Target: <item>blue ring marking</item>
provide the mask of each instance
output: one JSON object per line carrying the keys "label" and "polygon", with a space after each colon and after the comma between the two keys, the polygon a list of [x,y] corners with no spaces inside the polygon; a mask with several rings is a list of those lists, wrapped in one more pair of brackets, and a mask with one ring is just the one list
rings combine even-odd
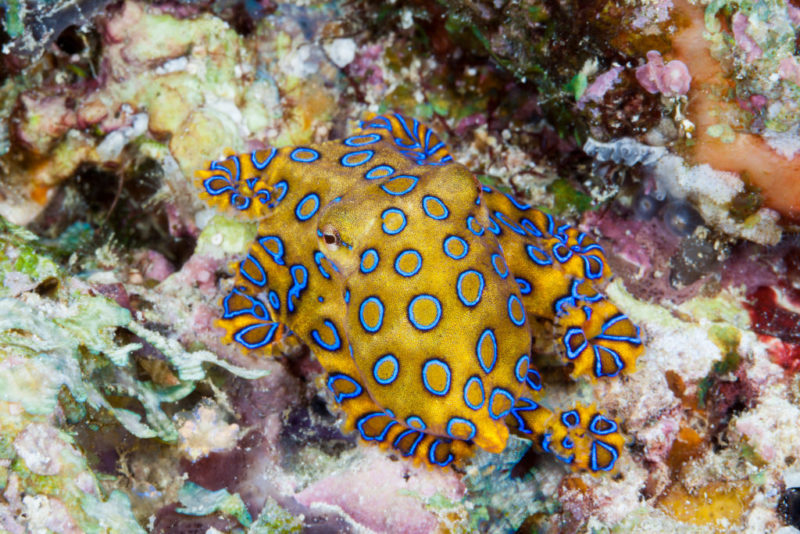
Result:
{"label": "blue ring marking", "polygon": [[[437,152],[437,151],[445,146],[445,142],[441,141],[436,145],[426,150],[429,157]],[[432,133],[429,129],[428,134]],[[428,141],[426,138],[426,145]]]}
{"label": "blue ring marking", "polygon": [[[384,316],[384,304],[375,296],[371,296],[363,300],[359,308],[359,320],[362,326],[367,332],[374,333],[378,332],[381,329]],[[375,302],[378,306],[380,311],[377,326],[371,327],[365,322],[363,314],[365,306],[370,302]]]}
{"label": "blue ring marking", "polygon": [[527,373],[530,367],[530,359],[527,354],[523,354],[518,360],[515,367],[515,376],[519,382],[524,382],[526,378]]}
{"label": "blue ring marking", "polygon": [[293,161],[297,162],[306,163],[310,163],[315,161],[319,159],[320,155],[316,150],[308,148],[302,147],[298,147],[291,152],[290,157]]}
{"label": "blue ring marking", "polygon": [[[566,350],[566,356],[568,360],[572,360],[579,356],[588,346],[588,342],[581,327],[570,327],[565,333],[562,339]],[[576,336],[580,335],[583,339],[577,349],[573,349],[571,341],[572,337]]]}
{"label": "blue ring marking", "polygon": [[[362,150],[349,153],[345,155],[340,158],[340,162],[343,166],[353,168],[362,165],[370,161],[374,155],[374,150]],[[349,160],[366,154],[366,158],[360,161],[353,163]]]}
{"label": "blue ring marking", "polygon": [[[233,337],[234,341],[249,349],[256,349],[267,345],[272,342],[280,323],[275,322],[271,323],[262,323],[252,324],[245,327],[236,332]],[[245,335],[251,331],[256,329],[265,327],[269,325],[269,329],[261,341],[252,344],[247,342],[244,338]]]}
{"label": "blue ring marking", "polygon": [[442,443],[440,439],[435,439],[431,444],[429,450],[429,458],[430,463],[445,467],[451,463],[454,459],[453,453],[448,453],[448,457],[441,462],[437,462],[435,452],[437,447]]}
{"label": "blue ring marking", "polygon": [[323,301],[324,303],[324,298],[322,296],[318,296],[318,302],[322,303]]}
{"label": "blue ring marking", "polygon": [[[497,340],[492,329],[487,328],[481,334],[476,344],[476,354],[480,365],[484,372],[487,374],[491,373],[497,360],[498,352]],[[487,336],[490,338],[492,345],[491,362],[487,365],[486,359],[482,351],[482,347],[484,340]]]}
{"label": "blue ring marking", "polygon": [[542,436],[542,440],[541,445],[543,450],[553,455],[557,459],[568,465],[573,463],[575,459],[575,454],[573,453],[568,457],[562,456],[551,449],[550,443],[552,439],[552,435],[549,433],[547,433]]}
{"label": "blue ring marking", "polygon": [[601,333],[595,338],[613,341],[621,341],[631,343],[636,345],[641,344],[641,340],[637,333],[637,337],[623,336],[619,336],[606,334],[607,330],[620,321],[629,319],[625,314],[621,313],[606,321],[601,329]]}
{"label": "blue ring marking", "polygon": [[418,128],[419,130],[419,122],[414,118],[410,119],[413,121],[414,127],[413,132],[408,128],[405,117],[395,112],[396,113],[391,113],[397,121],[403,128],[408,137],[413,140],[419,143]]}
{"label": "blue ring marking", "polygon": [[[477,432],[477,429],[474,423],[464,418],[458,417],[452,417],[448,422],[446,429],[447,434],[452,438],[462,440],[468,441],[474,438]],[[468,437],[457,437],[453,435],[451,428],[453,424],[460,424],[458,423],[467,425],[471,428],[471,432]]]}
{"label": "blue ring marking", "polygon": [[[228,191],[235,191],[235,189],[230,183],[230,182],[220,175],[213,175],[202,182],[207,193],[213,196],[217,196],[224,193]],[[213,183],[218,180],[223,182],[224,185],[218,188],[213,188]]]}
{"label": "blue ring marking", "polygon": [[236,209],[242,211],[246,210],[251,206],[252,199],[244,196],[238,193],[235,193],[231,195],[229,200],[231,205]]}
{"label": "blue ring marking", "polygon": [[[295,216],[301,221],[306,221],[315,215],[319,209],[320,205],[320,201],[319,196],[315,193],[310,193],[299,201],[295,209]],[[306,202],[313,201],[314,205],[313,209],[309,213],[305,215],[302,214],[305,208]]]}
{"label": "blue ring marking", "polygon": [[568,450],[573,448],[574,446],[574,442],[567,436],[565,436],[562,440],[561,444],[562,448],[566,449]]}
{"label": "blue ring marking", "polygon": [[[285,264],[283,257],[284,255],[284,247],[282,239],[277,236],[266,236],[258,238],[258,243],[266,253],[272,257],[273,261],[278,265],[284,266]],[[277,244],[278,250],[275,252],[271,251],[265,244],[268,242],[273,242]]]}
{"label": "blue ring marking", "polygon": [[256,157],[257,151],[251,152],[251,162],[257,170],[264,170],[270,164],[277,152],[276,148],[272,147],[270,150],[270,153],[264,161],[265,162],[259,162]]}
{"label": "blue ring marking", "polygon": [[324,349],[330,351],[338,351],[341,347],[341,341],[335,325],[332,321],[327,319],[323,320],[323,324],[328,327],[334,336],[334,342],[330,344],[326,343],[321,337],[318,331],[315,329],[311,331],[311,336],[315,343]]}
{"label": "blue ring marking", "polygon": [[344,294],[344,301],[349,304],[350,300],[350,291],[351,290],[347,289]]}
{"label": "blue ring marking", "polygon": [[[422,369],[422,378],[424,387],[432,394],[438,396],[446,396],[449,391],[451,383],[451,372],[447,363],[439,359],[433,358],[428,360],[427,360]],[[435,365],[445,370],[447,379],[444,388],[441,390],[436,390],[428,384],[427,374],[428,370],[431,365]]]}
{"label": "blue ring marking", "polygon": [[[378,252],[374,249],[371,248],[366,250],[362,253],[360,265],[360,271],[365,274],[373,272],[377,267],[379,263],[380,259]],[[374,257],[374,265],[370,268],[366,267],[365,263],[368,257]]]}
{"label": "blue ring marking", "polygon": [[271,290],[268,293],[268,301],[270,305],[274,311],[280,311],[280,299],[278,295],[275,291]]}
{"label": "blue ring marking", "polygon": [[[474,216],[471,215],[467,217],[466,222],[467,229],[471,232],[476,236],[480,237],[485,233],[485,229],[477,222]],[[477,230],[473,227],[476,227],[480,230]]]}
{"label": "blue ring marking", "polygon": [[[258,319],[266,321],[270,321],[271,318],[262,301],[247,294],[235,287],[223,300],[223,319],[228,319],[242,315],[249,314]],[[249,301],[252,307],[233,310],[230,309],[230,299],[236,296],[240,296]]]}
{"label": "blue ring marking", "polygon": [[[385,385],[389,385],[395,381],[399,373],[399,361],[393,354],[387,354],[376,361],[373,367],[373,377],[378,384]],[[387,362],[391,362],[394,367],[392,375],[387,379],[381,379],[378,373],[379,367]]]}
{"label": "blue ring marking", "polygon": [[[457,236],[451,235],[445,239],[443,245],[443,249],[446,255],[452,259],[457,260],[463,259],[467,255],[469,251],[469,246],[467,242],[463,239]],[[460,243],[464,249],[460,255],[452,254],[448,248],[450,243],[455,242],[453,241]]]}
{"label": "blue ring marking", "polygon": [[[483,384],[481,379],[477,376],[471,376],[467,381],[464,387],[463,395],[465,404],[473,410],[479,410],[483,405],[485,401],[485,392]],[[481,394],[481,399],[480,403],[476,404],[471,404],[468,396],[468,392],[470,385],[473,381],[477,382],[479,386]]]}
{"label": "blue ring marking", "polygon": [[[430,195],[425,195],[422,200],[422,204],[423,210],[427,216],[433,219],[438,220],[443,220],[448,218],[449,214],[449,210],[445,204],[438,198],[434,196]],[[443,215],[434,215],[430,212],[430,208],[428,206],[429,202],[434,202],[440,207],[443,212]]]}
{"label": "blue ring marking", "polygon": [[566,312],[565,307],[573,307],[577,306],[575,297],[571,296],[567,296],[561,298],[554,302],[553,306],[554,314],[558,317],[563,316]]}
{"label": "blue ring marking", "polygon": [[[297,264],[290,267],[290,274],[294,282],[287,292],[286,303],[287,301],[287,308],[290,313],[295,311],[295,305],[294,300],[299,300],[300,295],[307,286],[308,284],[308,270],[302,264]],[[302,273],[302,279],[301,281],[298,273]]]}
{"label": "blue ring marking", "polygon": [[547,221],[547,232],[550,236],[554,236],[555,232],[554,228],[555,226],[555,222],[551,214],[547,213],[545,213],[545,217]]}
{"label": "blue ring marking", "polygon": [[373,412],[361,417],[357,423],[357,428],[362,438],[366,441],[373,441],[382,442],[385,438],[390,428],[397,423],[392,418],[388,422],[381,432],[381,433],[375,436],[367,436],[363,427],[366,422],[375,417],[391,417],[391,412],[387,409],[386,412]]}
{"label": "blue ring marking", "polygon": [[530,295],[532,291],[532,287],[530,282],[523,278],[518,277],[514,279],[519,288],[521,294],[524,296]]}
{"label": "blue ring marking", "polygon": [[602,293],[597,292],[593,296],[579,293],[579,288],[582,282],[582,279],[574,279],[570,288],[570,294],[576,299],[581,300],[592,303],[597,302],[603,299]]}
{"label": "blue ring marking", "polygon": [[[388,180],[383,184],[379,187],[387,193],[394,196],[401,196],[406,194],[413,190],[419,181],[418,177],[407,175],[398,175]],[[403,191],[399,192],[394,192],[386,188],[386,186],[391,183],[402,178],[409,178],[413,180],[412,184],[408,186],[408,188]]]}
{"label": "blue ring marking", "polygon": [[255,192],[255,197],[263,204],[268,204],[271,200],[271,194],[269,189],[261,189]]}
{"label": "blue ring marking", "polygon": [[486,185],[481,184],[481,190],[486,193],[488,193],[490,194],[495,192],[494,189]]}
{"label": "blue ring marking", "polygon": [[[603,273],[604,265],[603,261],[597,256],[592,254],[593,255],[582,255],[581,257],[584,263],[584,271],[588,279],[593,280],[601,278]],[[590,260],[594,260],[596,262],[595,266],[598,268],[593,272],[592,267]]]}
{"label": "blue ring marking", "polygon": [[525,434],[532,434],[533,432],[526,424],[526,422],[520,414],[520,412],[531,411],[535,411],[540,408],[537,403],[526,397],[519,397],[515,402],[510,414],[513,415],[516,421],[517,426],[517,430]]}
{"label": "blue ring marking", "polygon": [[571,410],[562,413],[560,418],[562,423],[569,429],[577,427],[580,423],[580,416],[577,410]]}
{"label": "blue ring marking", "polygon": [[273,192],[279,190],[280,190],[279,194],[275,197],[273,204],[269,207],[274,207],[281,202],[288,192],[289,188],[288,183],[284,180],[277,182],[273,187]]}
{"label": "blue ring marking", "polygon": [[218,170],[222,171],[226,173],[230,179],[230,183],[233,184],[238,183],[241,175],[241,167],[240,162],[238,156],[231,156],[222,161],[233,161],[235,165],[236,169],[235,177],[231,172],[226,166],[222,165],[220,161],[212,161],[209,167],[209,170]]}
{"label": "blue ring marking", "polygon": [[[369,180],[373,180],[387,177],[394,173],[395,169],[388,165],[378,165],[370,170],[364,175],[365,179]],[[389,171],[383,174],[376,176],[372,174],[379,171],[381,172],[385,171]]]}
{"label": "blue ring marking", "polygon": [[600,245],[596,243],[591,244],[584,247],[577,245],[573,245],[572,248],[573,250],[582,254],[585,254],[594,250],[596,250],[603,254],[605,253],[604,249]]}
{"label": "blue ring marking", "polygon": [[[593,471],[611,471],[619,456],[618,451],[612,446],[598,440],[592,442],[590,457],[590,469]],[[598,452],[597,449],[598,446],[604,449],[609,453],[610,453],[612,458],[606,466],[599,466],[597,459]]]}
{"label": "blue ring marking", "polygon": [[[399,253],[396,258],[394,265],[395,271],[399,274],[405,277],[411,277],[417,274],[420,270],[422,266],[422,258],[419,252],[415,250],[411,249],[406,249]],[[411,271],[403,271],[399,265],[402,257],[408,254],[415,255],[417,259],[417,263],[415,268]]]}
{"label": "blue ring marking", "polygon": [[[409,320],[417,329],[427,331],[432,329],[437,326],[441,319],[442,315],[442,309],[440,301],[434,296],[425,294],[421,294],[413,298],[408,305],[407,312]],[[416,319],[414,315],[413,308],[415,303],[421,300],[431,301],[435,304],[437,311],[437,315],[433,321],[428,325],[421,325]]]}
{"label": "blue ring marking", "polygon": [[[330,375],[327,381],[327,386],[334,395],[336,402],[340,403],[345,399],[356,398],[361,394],[363,390],[361,385],[357,381],[346,375],[341,373],[338,373]],[[336,393],[334,386],[336,381],[342,380],[355,386],[354,391],[347,393]]]}
{"label": "blue ring marking", "polygon": [[[239,271],[241,275],[257,287],[263,287],[267,284],[268,278],[266,271],[259,261],[249,252],[245,259],[241,262]],[[260,275],[260,280],[257,280],[251,277],[247,272],[245,268],[245,263],[249,261],[257,268]]]}
{"label": "blue ring marking", "polygon": [[525,230],[513,222],[509,220],[507,215],[499,211],[495,211],[494,214],[496,218],[511,230],[519,235],[526,236]]}
{"label": "blue ring marking", "polygon": [[397,151],[403,155],[413,160],[418,165],[422,165],[425,158],[424,154],[416,150],[409,150],[401,149]]}
{"label": "blue ring marking", "polygon": [[[593,345],[595,356],[595,368],[594,373],[597,378],[604,377],[616,377],[624,369],[625,365],[616,351],[610,349],[599,345]],[[602,359],[600,355],[600,349],[611,355],[615,365],[617,366],[617,370],[613,374],[603,373]]]}
{"label": "blue ring marking", "polygon": [[[422,432],[408,429],[409,430],[405,430],[397,436],[392,444],[393,448],[398,449],[396,450],[401,451],[401,455],[404,457],[410,457],[414,455],[419,445],[426,435]],[[414,434],[418,434],[412,445],[407,452],[403,452],[400,448],[399,443],[406,437]]]}
{"label": "blue ring marking", "polygon": [[426,425],[420,417],[416,416],[410,416],[406,418],[406,424],[411,428],[418,430],[426,430]]}
{"label": "blue ring marking", "polygon": [[[552,253],[555,258],[559,263],[563,263],[569,260],[572,256],[573,252],[564,244],[560,242],[555,242],[551,248]],[[559,251],[564,248],[566,250],[563,254]]]}
{"label": "blue ring marking", "polygon": [[391,230],[387,229],[385,220],[382,225],[382,229],[386,234],[391,235],[395,235],[401,232],[405,228],[407,224],[407,220],[406,216],[403,211],[397,208],[388,208],[382,212],[381,217],[383,219],[388,215],[386,214],[396,213],[400,214],[402,218],[402,223],[400,227],[395,230]]}
{"label": "blue ring marking", "polygon": [[432,153],[436,151],[434,150],[429,148],[430,146],[430,140],[432,136],[432,131],[428,128],[425,133],[425,137],[423,143],[422,142],[423,147],[427,154],[431,154]]}
{"label": "blue ring marking", "polygon": [[547,254],[547,253],[540,248],[531,244],[527,244],[526,249],[527,253],[530,259],[535,263],[542,266],[552,265],[552,260]]}
{"label": "blue ring marking", "polygon": [[372,134],[356,135],[350,137],[344,140],[344,144],[351,147],[359,147],[369,145],[374,143],[380,141],[382,137],[379,134],[373,133]]}
{"label": "blue ring marking", "polygon": [[528,371],[525,378],[526,385],[531,389],[535,391],[540,391],[542,388],[542,381],[540,373],[533,367],[529,367]]}
{"label": "blue ring marking", "polygon": [[[512,294],[508,300],[508,311],[509,317],[512,323],[517,326],[522,326],[525,322],[526,318],[525,309],[520,299],[516,295]],[[512,309],[512,305],[514,302],[518,302],[522,315],[522,316],[518,318],[514,316]]]}
{"label": "blue ring marking", "polygon": [[544,237],[544,235],[538,227],[529,219],[524,217],[520,219],[520,225],[531,235],[535,237],[540,238]]}
{"label": "blue ring marking", "polygon": [[[491,261],[495,271],[503,280],[508,276],[509,270],[504,258],[501,254],[497,253],[491,254]],[[502,272],[500,267],[498,265],[498,259],[501,263],[500,266],[503,267]]]}
{"label": "blue ring marking", "polygon": [[321,263],[323,258],[327,260],[327,257],[320,251],[315,251],[313,257],[318,269],[324,278],[329,279],[331,278],[329,273],[324,268]]}
{"label": "blue ring marking", "polygon": [[[596,414],[592,419],[589,426],[589,431],[597,435],[601,435],[602,436],[611,434],[617,431],[618,427],[616,422],[612,420],[607,418],[600,414]],[[605,430],[598,428],[597,424],[603,424],[608,425]]]}
{"label": "blue ring marking", "polygon": [[[392,129],[390,121],[384,116],[379,116],[372,119],[368,125],[366,121],[359,121],[359,128],[364,129],[368,129],[379,128],[386,129],[391,131]],[[381,123],[377,121],[384,121]]]}
{"label": "blue ring marking", "polygon": [[[504,389],[496,386],[493,390],[489,400],[489,413],[491,418],[495,420],[501,419],[510,413],[513,408],[515,399],[511,393]],[[498,413],[494,409],[495,400],[498,395],[505,397],[511,402],[509,408]]]}
{"label": "blue ring marking", "polygon": [[[470,269],[462,272],[457,279],[457,293],[460,300],[465,306],[472,307],[476,305],[481,300],[483,291],[485,284],[483,275],[478,271]],[[479,277],[480,283],[476,298],[472,301],[468,300],[463,294],[461,286],[463,282],[463,278],[470,273],[475,273]]]}
{"label": "blue ring marking", "polygon": [[525,211],[530,210],[531,206],[527,204],[521,203],[518,201],[511,195],[504,193],[503,193],[506,197],[515,207],[521,211]]}

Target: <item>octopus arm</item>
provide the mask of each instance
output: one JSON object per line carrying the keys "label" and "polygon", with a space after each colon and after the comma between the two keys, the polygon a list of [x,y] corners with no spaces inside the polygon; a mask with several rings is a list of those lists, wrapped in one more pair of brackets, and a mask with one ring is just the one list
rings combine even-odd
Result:
{"label": "octopus arm", "polygon": [[572,409],[559,412],[548,421],[548,429],[541,437],[540,446],[576,471],[588,471],[596,474],[603,472],[613,471],[624,446],[625,440],[619,429],[619,424],[599,411],[594,405],[586,406],[577,403]]}
{"label": "octopus arm", "polygon": [[208,162],[203,169],[195,171],[195,184],[200,191],[200,197],[210,206],[222,212],[233,213],[242,218],[257,219],[264,215],[269,207],[273,207],[285,193],[285,189],[269,185],[267,177],[269,173],[281,161],[286,159],[286,149],[269,148],[244,154],[237,154],[229,149],[225,149],[225,159]]}
{"label": "octopus arm", "polygon": [[377,404],[371,397],[360,376],[360,371],[351,357],[331,357],[327,354],[320,354],[320,362],[327,369],[326,386],[345,415],[345,421],[342,428],[344,432],[356,431],[361,441],[366,444],[377,445],[384,449],[392,450],[403,457],[430,467],[445,467],[458,464],[473,453],[474,445],[470,442],[446,438],[427,433],[421,420],[418,427],[398,421],[392,411]]}

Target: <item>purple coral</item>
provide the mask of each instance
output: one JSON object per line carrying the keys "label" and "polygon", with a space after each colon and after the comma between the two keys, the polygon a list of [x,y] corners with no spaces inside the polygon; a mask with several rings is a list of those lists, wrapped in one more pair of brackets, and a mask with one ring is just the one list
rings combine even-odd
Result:
{"label": "purple coral", "polygon": [[646,53],[647,61],[645,65],[638,67],[635,72],[636,78],[645,90],[652,94],[660,93],[668,97],[682,95],[688,92],[691,80],[691,76],[686,65],[681,60],[672,60],[665,64],[659,52],[652,50]]}

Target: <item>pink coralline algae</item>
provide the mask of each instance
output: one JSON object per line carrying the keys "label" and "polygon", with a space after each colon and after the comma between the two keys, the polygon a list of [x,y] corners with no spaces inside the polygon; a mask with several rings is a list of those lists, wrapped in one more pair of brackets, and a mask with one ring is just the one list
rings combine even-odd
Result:
{"label": "pink coralline algae", "polygon": [[733,17],[732,22],[732,27],[736,44],[741,49],[747,54],[747,61],[751,62],[758,59],[763,56],[763,51],[756,43],[746,32],[749,22],[747,16],[738,11]]}
{"label": "pink coralline algae", "polygon": [[577,107],[582,110],[588,101],[595,102],[601,102],[606,92],[611,89],[614,85],[620,81],[619,74],[623,71],[623,67],[619,66],[615,66],[609,70],[599,75],[591,85],[585,91],[578,101]]}
{"label": "pink coralline algae", "polygon": [[792,55],[781,60],[779,64],[778,73],[781,79],[788,80],[800,85],[800,65]]}
{"label": "pink coralline algae", "polygon": [[646,55],[648,61],[645,65],[638,67],[635,72],[636,78],[645,90],[652,94],[660,93],[668,97],[682,95],[688,92],[691,80],[691,76],[687,67],[682,61],[674,60],[664,64],[661,54],[651,49]]}

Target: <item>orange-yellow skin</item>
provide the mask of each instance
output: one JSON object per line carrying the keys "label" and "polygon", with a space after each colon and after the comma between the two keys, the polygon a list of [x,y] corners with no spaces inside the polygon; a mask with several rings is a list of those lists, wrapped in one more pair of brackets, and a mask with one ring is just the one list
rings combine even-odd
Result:
{"label": "orange-yellow skin", "polygon": [[504,450],[510,431],[532,438],[575,468],[611,470],[624,442],[616,423],[587,406],[555,414],[539,404],[541,383],[531,352],[531,321],[552,321],[560,350],[573,365],[573,374],[604,380],[632,370],[642,347],[637,328],[597,291],[611,275],[599,246],[582,233],[479,183],[465,167],[455,162],[434,133],[415,121],[394,114],[373,118],[353,137],[307,147],[287,147],[228,157],[197,173],[201,195],[211,205],[259,220],[258,236],[241,265],[231,294],[224,298],[221,325],[226,331],[225,340],[268,354],[287,328],[311,347],[327,374],[325,383],[346,415],[345,430],[357,430],[363,440],[396,449],[402,456],[442,467],[468,456],[476,445],[494,453]]}

